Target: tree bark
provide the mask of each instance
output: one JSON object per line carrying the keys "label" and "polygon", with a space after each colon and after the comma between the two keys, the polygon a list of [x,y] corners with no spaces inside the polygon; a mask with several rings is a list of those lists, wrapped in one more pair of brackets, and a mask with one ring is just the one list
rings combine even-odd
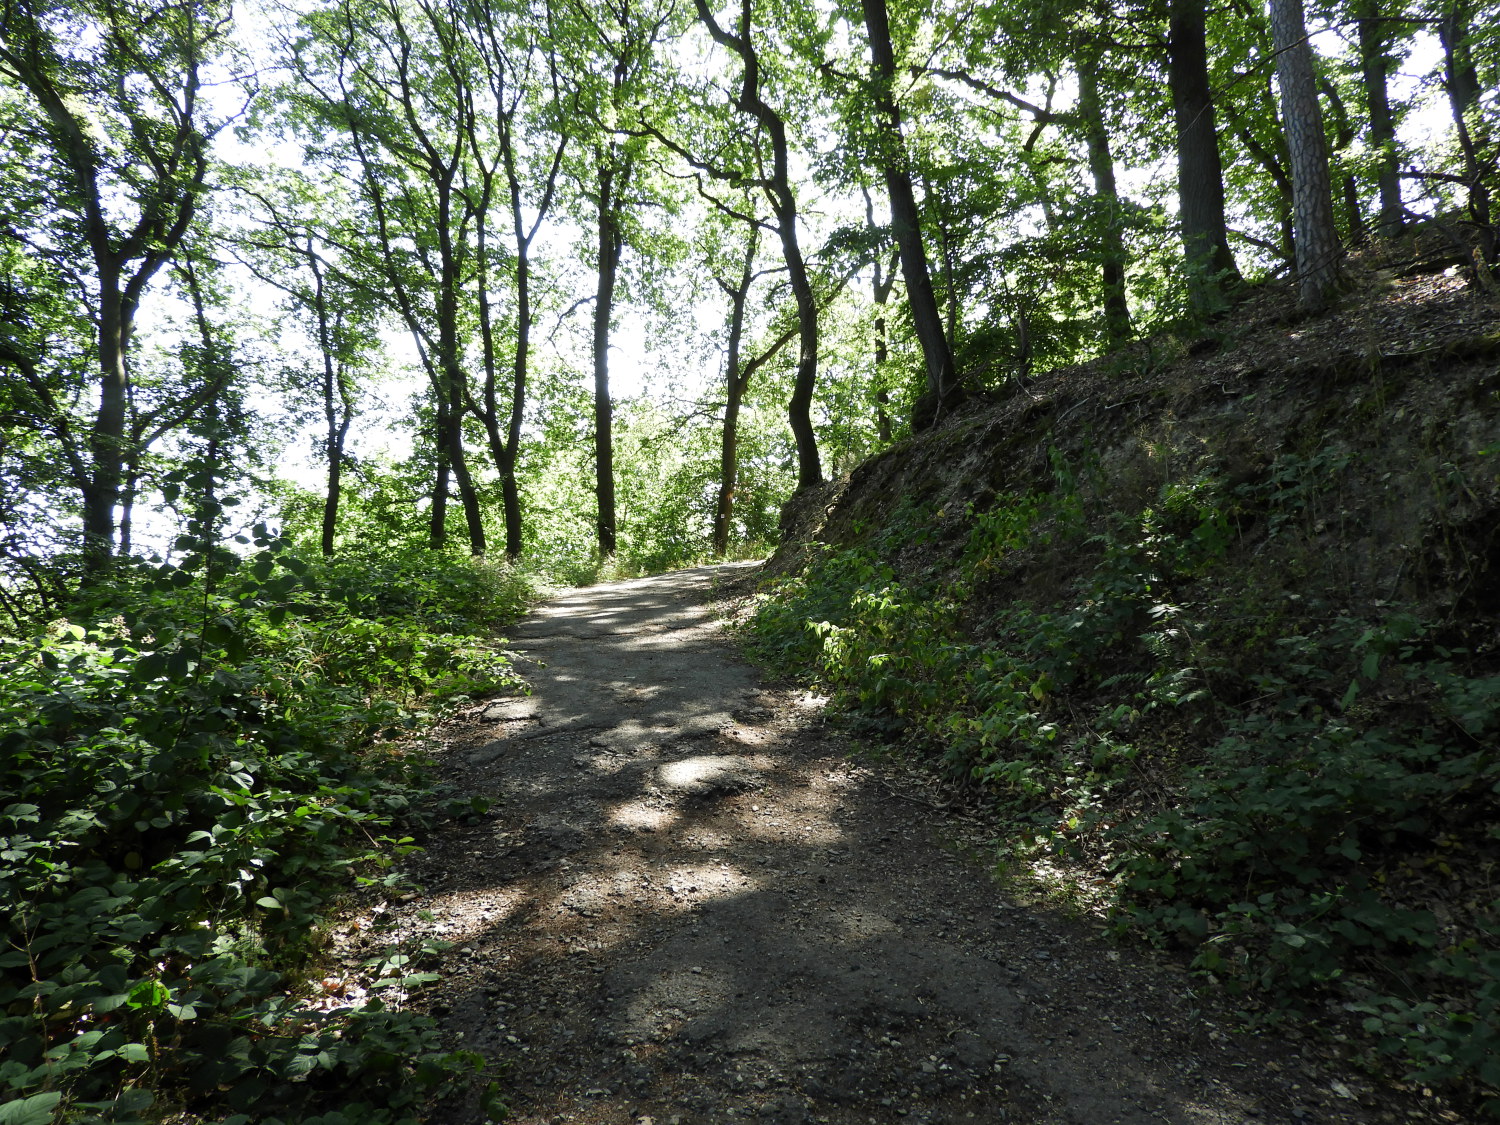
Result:
{"label": "tree bark", "polygon": [[446,179],[438,183],[439,207],[435,217],[439,246],[441,273],[436,313],[438,332],[435,389],[444,406],[440,436],[464,513],[471,554],[477,557],[486,554],[487,544],[481,509],[468,465],[463,435],[463,424],[467,378],[462,359],[459,323],[459,300],[462,283],[459,266],[459,253],[454,241],[453,203],[451,185]]}
{"label": "tree bark", "polygon": [[1086,60],[1078,69],[1079,91],[1078,111],[1083,123],[1096,204],[1099,212],[1100,268],[1104,296],[1103,309],[1106,334],[1109,344],[1115,346],[1128,341],[1131,331],[1126,287],[1126,269],[1127,257],[1121,225],[1122,210],[1094,62]]}
{"label": "tree bark", "polygon": [[1493,174],[1493,167],[1486,169],[1482,153],[1489,145],[1484,132],[1480,102],[1482,89],[1468,43],[1470,13],[1462,0],[1451,0],[1439,24],[1439,35],[1444,51],[1444,84],[1449,100],[1462,156],[1471,219],[1477,234],[1481,256],[1490,265],[1500,264],[1500,241],[1492,221],[1489,186],[1485,181],[1486,174]]}
{"label": "tree bark", "polygon": [[434,422],[434,447],[436,459],[436,467],[430,501],[429,516],[429,548],[435,550],[443,549],[447,543],[447,509],[450,492],[450,468],[444,436],[447,429],[446,404],[438,399]]}
{"label": "tree bark", "polygon": [[[883,270],[881,261],[878,255],[874,261],[872,296],[876,311],[873,324],[874,338],[873,358],[875,379],[880,380],[889,356],[889,334],[885,310],[894,284],[895,272],[899,259],[891,262],[889,269]],[[888,408],[890,403],[889,393],[882,385],[875,392],[877,434],[882,444],[889,444],[893,439],[892,422]]]}
{"label": "tree bark", "polygon": [[91,474],[83,486],[83,556],[85,573],[94,574],[106,567],[115,547],[115,513],[120,494],[125,458],[126,417],[129,381],[126,357],[131,324],[131,311],[120,294],[120,271],[107,247],[95,247],[99,290],[98,341],[99,405],[89,439]]}
{"label": "tree bark", "polygon": [[950,344],[935,297],[923,241],[921,225],[903,136],[900,111],[894,92],[896,69],[886,0],[860,0],[871,49],[875,110],[880,136],[879,161],[888,192],[894,235],[898,246],[910,313],[925,363],[927,392],[933,399],[938,416],[962,402],[963,394],[957,376]]}
{"label": "tree bark", "polygon": [[746,305],[753,277],[753,264],[758,240],[752,235],[748,240],[741,274],[733,286],[720,284],[730,297],[731,307],[726,359],[726,404],[721,443],[720,480],[716,501],[712,535],[712,550],[715,557],[723,557],[727,552],[737,486],[737,427],[741,404],[748,380],[741,375],[741,353]]}
{"label": "tree bark", "polygon": [[1379,213],[1377,229],[1381,238],[1389,240],[1399,237],[1404,227],[1404,207],[1401,195],[1394,119],[1389,100],[1388,77],[1393,65],[1388,49],[1389,43],[1388,23],[1381,18],[1380,0],[1359,0],[1356,10],[1361,77],[1366,97],[1371,147],[1376,151],[1376,179],[1379,196]]}
{"label": "tree bark", "polygon": [[1270,0],[1271,27],[1294,196],[1294,219],[1296,231],[1296,260],[1300,306],[1310,312],[1324,309],[1338,282],[1342,251],[1334,217],[1326,140],[1316,84],[1313,56],[1307,36],[1301,0]]}
{"label": "tree bark", "polygon": [[1213,314],[1226,308],[1228,293],[1243,283],[1228,243],[1221,159],[1217,140],[1215,114],[1208,74],[1204,0],[1169,0],[1168,78],[1176,125],[1180,219],[1190,301],[1199,314]]}
{"label": "tree bark", "polygon": [[322,267],[310,240],[305,254],[314,279],[313,306],[323,364],[322,394],[325,425],[324,447],[326,464],[326,485],[321,524],[320,550],[325,557],[334,555],[341,494],[341,481],[345,445],[353,414],[349,388],[340,355],[342,334],[328,305],[325,279]]}
{"label": "tree bark", "polygon": [[624,243],[616,209],[630,172],[629,162],[617,168],[612,145],[599,154],[596,263],[597,282],[592,341],[594,376],[595,461],[597,514],[596,519],[597,542],[601,557],[612,558],[617,550],[616,501],[613,462],[613,408],[609,379],[609,344],[617,275]]}
{"label": "tree bark", "polygon": [[786,412],[796,447],[799,491],[822,484],[823,478],[816,436],[811,420],[811,407],[817,374],[819,338],[818,309],[798,239],[796,198],[790,183],[788,140],[784,120],[760,95],[760,60],[751,39],[752,0],[742,0],[737,35],[723,30],[704,0],[694,0],[698,17],[715,41],[737,55],[743,68],[740,92],[734,107],[754,117],[772,145],[772,173],[759,182],[772,208],[798,316],[799,350],[796,376]]}

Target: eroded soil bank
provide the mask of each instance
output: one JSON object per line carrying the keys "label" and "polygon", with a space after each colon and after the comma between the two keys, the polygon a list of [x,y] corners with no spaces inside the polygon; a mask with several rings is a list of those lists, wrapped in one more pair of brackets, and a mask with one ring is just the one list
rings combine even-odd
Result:
{"label": "eroded soil bank", "polygon": [[[1436,1101],[1396,1094],[1321,1058],[1292,1036],[1245,1036],[1171,961],[1112,945],[1091,926],[1002,888],[985,869],[980,828],[941,809],[942,796],[899,769],[860,763],[805,693],[760,683],[722,634],[712,604],[715,567],[570,591],[542,606],[512,634],[534,696],[492,704],[442,730],[452,784],[495,803],[488,818],[437,833],[416,874],[427,892],[403,907],[404,925],[453,942],[440,983],[423,995],[463,1044],[498,1062],[517,1125],[558,1122],[699,1125],[740,1120],[787,1125],[886,1122],[1169,1123],[1455,1121]],[[475,1121],[473,1107],[447,1106],[436,1120]]]}

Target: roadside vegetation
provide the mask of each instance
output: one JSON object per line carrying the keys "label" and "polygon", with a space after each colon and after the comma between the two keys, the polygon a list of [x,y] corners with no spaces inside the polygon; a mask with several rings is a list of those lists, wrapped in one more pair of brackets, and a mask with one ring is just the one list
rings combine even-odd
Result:
{"label": "roadside vegetation", "polygon": [[361,1000],[340,1000],[319,983],[329,917],[353,894],[393,896],[408,892],[399,865],[427,824],[452,812],[434,791],[422,731],[452,700],[519,684],[493,632],[525,607],[528,583],[508,568],[425,549],[354,549],[326,561],[260,529],[223,548],[184,536],[177,562],[122,566],[88,587],[41,629],[0,636],[0,893],[7,906],[0,970],[0,1081],[9,1092],[1,1117],[8,1125],[43,1125],[54,1120],[160,1121],[180,1111],[225,1122],[296,1120],[369,1124],[415,1121],[423,1101],[476,1075],[478,1059],[444,1048],[431,1019],[405,1008],[404,997],[424,981],[423,950],[389,935],[368,968],[375,982]]}
{"label": "roadside vegetation", "polygon": [[[1399,433],[1413,388],[1439,386],[1457,402],[1488,402],[1494,376],[1446,369],[1436,385],[1429,371],[1388,372],[1350,390],[1300,391],[1263,456],[1227,446],[1266,436],[1231,420],[1215,435],[1164,408],[1144,421],[1134,443],[1078,426],[988,420],[954,428],[941,451],[897,447],[846,486],[813,548],[765,588],[746,632],[752,651],[772,669],[820,683],[850,728],[948,774],[993,817],[999,863],[1016,873],[1040,867],[1076,908],[1105,916],[1121,937],[1185,950],[1194,969],[1238,997],[1248,1024],[1315,1023],[1378,1069],[1500,1111],[1500,656],[1495,637],[1492,517],[1500,484],[1493,433],[1468,406]],[[994,490],[983,458],[950,452],[988,446],[1007,483]],[[937,500],[889,506],[890,480]],[[1039,432],[1049,452],[1007,461]],[[1332,423],[1305,401],[1322,399],[1349,420]],[[1362,408],[1370,395],[1391,409],[1373,422]]]}

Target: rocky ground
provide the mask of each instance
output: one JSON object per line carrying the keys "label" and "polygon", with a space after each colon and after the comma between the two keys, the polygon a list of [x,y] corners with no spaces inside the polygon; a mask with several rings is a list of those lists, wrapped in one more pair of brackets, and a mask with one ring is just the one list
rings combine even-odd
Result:
{"label": "rocky ground", "polygon": [[[713,610],[714,567],[570,591],[537,609],[512,635],[534,695],[491,703],[440,731],[451,785],[494,802],[489,815],[439,832],[414,872],[425,893],[388,907],[404,932],[448,940],[441,980],[419,995],[463,1044],[494,1060],[516,1125],[701,1125],[738,1121],[791,1125],[891,1122],[1157,1123],[1457,1121],[1434,1099],[1388,1090],[1292,1035],[1248,1036],[1170,959],[1114,946],[1093,926],[995,881],[983,860],[982,829],[947,810],[932,788],[899,768],[853,760],[844,735],[824,725],[818,698],[762,682],[734,653]],[[442,1106],[434,1121],[480,1121],[474,1106]],[[352,918],[343,939],[352,952],[372,918]]]}

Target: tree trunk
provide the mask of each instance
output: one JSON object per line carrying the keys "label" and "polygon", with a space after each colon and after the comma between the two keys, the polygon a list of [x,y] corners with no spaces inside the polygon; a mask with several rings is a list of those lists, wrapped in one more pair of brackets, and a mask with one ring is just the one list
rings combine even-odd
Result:
{"label": "tree trunk", "polygon": [[91,472],[82,489],[83,511],[83,562],[85,574],[94,575],[107,567],[115,549],[116,518],[126,454],[126,425],[129,385],[126,356],[128,348],[130,312],[120,292],[120,274],[110,255],[97,255],[99,303],[98,338],[99,404],[89,441]]}
{"label": "tree trunk", "polygon": [[525,237],[518,188],[513,193],[513,217],[516,233],[516,329],[515,354],[512,372],[511,407],[503,453],[496,463],[501,478],[503,515],[506,532],[506,556],[513,562],[520,558],[523,550],[523,525],[516,468],[524,415],[533,314],[531,304],[530,283],[529,238]]}
{"label": "tree trunk", "polygon": [[1322,311],[1337,284],[1342,251],[1334,218],[1326,140],[1317,92],[1312,51],[1308,42],[1301,0],[1270,0],[1271,25],[1294,196],[1299,303],[1307,311]]}
{"label": "tree trunk", "polygon": [[329,310],[324,275],[310,239],[306,255],[314,280],[313,305],[323,366],[322,392],[325,424],[326,489],[322,514],[320,548],[324,556],[334,555],[340,499],[344,449],[353,414],[347,383],[342,370],[343,360],[338,357],[339,335]]}
{"label": "tree trunk", "polygon": [[118,555],[122,558],[128,558],[133,548],[133,514],[135,503],[139,494],[139,459],[133,456],[124,467],[119,508],[118,537]]}
{"label": "tree trunk", "polygon": [[526,226],[520,185],[507,120],[501,142],[509,191],[515,260],[516,318],[509,414],[502,432],[498,388],[498,361],[489,295],[488,224],[481,215],[476,220],[478,298],[485,373],[482,410],[476,412],[484,425],[490,452],[500,478],[507,558],[513,562],[522,557],[524,528],[516,468],[520,447],[529,367],[530,339],[534,319],[530,288],[531,272],[529,248],[550,205],[561,152],[555,158],[544,197],[530,229]]}
{"label": "tree trunk", "polygon": [[1388,51],[1389,37],[1387,22],[1381,19],[1380,0],[1361,0],[1356,8],[1361,75],[1368,109],[1370,143],[1376,154],[1376,178],[1379,196],[1379,213],[1377,229],[1381,238],[1389,240],[1399,237],[1404,227],[1404,207],[1401,196],[1394,118],[1389,101],[1388,77],[1393,65]]}
{"label": "tree trunk", "polygon": [[454,244],[453,205],[451,183],[441,182],[436,185],[440,194],[436,221],[441,267],[437,307],[438,333],[436,364],[436,392],[443,405],[439,435],[464,513],[471,554],[477,557],[486,554],[487,544],[481,509],[468,465],[463,436],[463,420],[466,404],[467,376],[463,366],[461,336],[458,322],[459,296],[462,285],[458,248]]}
{"label": "tree trunk", "polygon": [[950,346],[933,290],[902,130],[900,112],[894,93],[896,66],[885,0],[860,0],[871,48],[875,109],[880,135],[880,148],[877,155],[888,190],[894,233],[899,249],[910,314],[924,357],[928,395],[932,396],[936,418],[958,404],[963,399]]}
{"label": "tree trunk", "polygon": [[737,481],[737,423],[743,396],[748,380],[742,376],[741,352],[746,305],[753,277],[753,264],[758,240],[752,235],[748,240],[742,271],[735,286],[724,286],[731,299],[731,310],[726,360],[726,404],[721,443],[720,483],[717,495],[712,537],[714,555],[721,558],[727,553]]}
{"label": "tree trunk", "polygon": [[1121,226],[1121,208],[1094,60],[1086,60],[1078,69],[1079,91],[1078,111],[1084,125],[1090,169],[1098,211],[1101,279],[1104,293],[1103,307],[1106,335],[1110,346],[1122,344],[1130,338],[1130,317],[1126,288],[1126,268],[1127,258]]}
{"label": "tree trunk", "polygon": [[[872,299],[876,309],[873,327],[874,333],[874,374],[876,380],[880,380],[889,355],[888,327],[885,310],[894,282],[894,272],[899,260],[893,260],[889,269],[883,271],[881,261],[878,255],[874,263]],[[888,408],[890,400],[888,391],[882,385],[875,393],[877,433],[879,440],[885,445],[892,441],[892,423]],[[867,211],[873,228],[873,215],[867,198]]]}
{"label": "tree trunk", "polygon": [[1479,249],[1484,261],[1492,265],[1500,263],[1500,241],[1492,221],[1489,188],[1484,179],[1486,171],[1481,154],[1488,146],[1483,130],[1480,101],[1482,90],[1467,41],[1470,14],[1461,0],[1452,0],[1439,25],[1439,35],[1444,51],[1444,83],[1448,96],[1462,155],[1470,214],[1479,242]]}
{"label": "tree trunk", "polygon": [[[799,357],[793,389],[787,408],[789,424],[794,436],[798,463],[798,491],[822,484],[821,460],[810,415],[818,362],[819,324],[816,301],[801,253],[796,230],[796,211],[790,187],[778,192],[780,202],[773,195],[773,205],[778,217],[778,230],[797,311],[799,327]],[[784,132],[779,146],[785,151]]]}
{"label": "tree trunk", "polygon": [[1199,314],[1214,314],[1226,308],[1228,293],[1243,283],[1228,244],[1221,158],[1217,142],[1215,113],[1208,76],[1204,0],[1169,0],[1169,54],[1168,81],[1172,96],[1177,139],[1179,206],[1189,297]]}
{"label": "tree trunk", "polygon": [[736,108],[755,117],[772,145],[772,168],[761,184],[773,210],[798,316],[799,354],[793,390],[786,410],[796,446],[799,491],[822,484],[821,462],[810,414],[818,363],[819,326],[816,302],[798,240],[796,200],[790,182],[789,151],[784,120],[761,96],[759,60],[750,36],[751,5],[747,2],[741,7],[739,35],[723,30],[705,0],[694,0],[698,16],[714,40],[740,58],[743,68],[740,94],[734,101]]}
{"label": "tree trunk", "polygon": [[594,381],[595,459],[597,512],[596,522],[598,547],[602,557],[612,558],[617,550],[616,505],[612,437],[613,409],[609,380],[609,341],[618,268],[623,248],[623,239],[616,214],[617,196],[622,192],[629,174],[629,164],[618,170],[614,165],[613,148],[600,154],[597,212],[597,285],[592,338]]}
{"label": "tree trunk", "polygon": [[445,416],[447,409],[446,404],[439,400],[434,425],[434,443],[436,458],[436,468],[431,496],[429,516],[429,548],[435,550],[444,548],[447,543],[447,507],[450,491],[450,468],[444,436],[448,425]]}
{"label": "tree trunk", "polygon": [[[481,557],[486,554],[487,544],[481,509],[468,464],[463,439],[463,413],[461,399],[450,404],[446,429],[446,454],[464,513],[471,555]],[[461,376],[450,373],[450,379]]]}

